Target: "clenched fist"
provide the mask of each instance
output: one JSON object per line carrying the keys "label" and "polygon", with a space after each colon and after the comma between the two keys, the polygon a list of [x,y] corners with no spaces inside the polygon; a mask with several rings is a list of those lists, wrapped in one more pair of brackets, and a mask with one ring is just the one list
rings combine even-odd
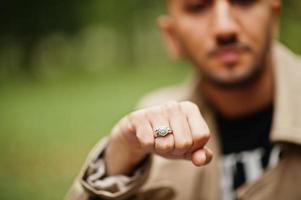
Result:
{"label": "clenched fist", "polygon": [[[205,146],[209,139],[210,135],[209,129],[200,112],[197,106],[193,103],[187,101],[183,102],[169,102],[160,106],[156,106],[136,111],[129,114],[120,120],[114,127],[111,134],[108,147],[105,153],[105,160],[106,162],[108,175],[127,174],[142,160],[149,154],[151,153],[159,155],[169,159],[184,159],[192,161],[193,164],[197,166],[201,166],[210,162],[212,158],[212,151],[205,147]],[[163,137],[155,137],[155,130],[161,127],[169,127],[173,132]]]}

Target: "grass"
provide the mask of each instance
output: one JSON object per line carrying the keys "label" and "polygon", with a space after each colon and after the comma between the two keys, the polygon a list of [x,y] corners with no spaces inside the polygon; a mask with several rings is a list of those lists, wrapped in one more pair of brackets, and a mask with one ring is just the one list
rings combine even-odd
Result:
{"label": "grass", "polygon": [[22,79],[10,80],[0,84],[0,148],[1,152],[0,163],[0,199],[40,199],[47,200],[62,199],[80,169],[81,165],[90,149],[100,138],[109,133],[112,126],[123,115],[131,111],[138,100],[143,94],[160,86],[173,84],[183,79],[187,75],[188,69],[177,66],[163,68],[136,70],[109,71],[96,75],[86,75],[70,77],[63,80],[45,82]]}

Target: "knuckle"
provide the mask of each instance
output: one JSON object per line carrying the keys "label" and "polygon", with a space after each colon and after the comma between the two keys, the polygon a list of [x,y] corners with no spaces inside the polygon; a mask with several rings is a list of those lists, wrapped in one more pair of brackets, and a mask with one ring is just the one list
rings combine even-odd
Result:
{"label": "knuckle", "polygon": [[135,120],[136,116],[135,112],[129,114],[125,117],[129,120],[127,121],[131,121],[130,122]]}
{"label": "knuckle", "polygon": [[177,149],[182,150],[186,150],[191,148],[193,144],[193,141],[191,140],[184,140],[180,142],[177,144]]}
{"label": "knuckle", "polygon": [[210,131],[208,127],[209,126],[206,126],[202,134],[204,138],[209,139],[210,139],[211,133],[210,135]]}
{"label": "knuckle", "polygon": [[150,107],[152,108],[147,109],[146,114],[149,116],[161,114],[162,109],[161,108],[160,106],[153,106],[155,107]]}
{"label": "knuckle", "polygon": [[208,140],[210,139],[211,135],[209,131],[210,130],[207,131],[203,133],[203,137]]}
{"label": "knuckle", "polygon": [[173,150],[173,145],[168,143],[164,144],[160,144],[158,148],[160,152],[164,152],[165,153],[169,152]]}
{"label": "knuckle", "polygon": [[184,101],[186,102],[182,102],[181,105],[181,109],[185,111],[187,112],[185,113],[195,114],[200,112],[199,108],[195,103],[188,101]]}
{"label": "knuckle", "polygon": [[198,143],[199,143],[204,140],[204,135],[201,133],[197,134],[194,136],[194,138],[195,142]]}
{"label": "knuckle", "polygon": [[133,114],[131,113],[127,115],[126,115],[121,122],[123,123],[127,122],[125,123],[132,123],[133,119]]}
{"label": "knuckle", "polygon": [[174,101],[171,101],[167,102],[164,106],[164,108],[168,111],[174,111],[179,110],[180,107],[178,102]]}
{"label": "knuckle", "polygon": [[118,135],[122,132],[123,132],[123,128],[120,123],[118,124],[117,124],[112,128],[111,133],[111,137],[115,138],[119,136]]}
{"label": "knuckle", "polygon": [[194,103],[190,101],[184,101],[180,103],[182,107],[192,109],[198,109],[198,106]]}
{"label": "knuckle", "polygon": [[127,115],[128,119],[131,121],[135,121],[142,118],[140,117],[144,117],[145,113],[145,110],[139,110],[135,111]]}
{"label": "knuckle", "polygon": [[210,138],[210,132],[205,132],[195,135],[194,139],[196,143],[199,143],[197,144],[202,143],[206,143]]}
{"label": "knuckle", "polygon": [[123,133],[123,131],[127,132],[131,130],[132,130],[133,126],[135,126],[132,122],[130,118],[129,114],[127,115],[119,121],[114,130],[122,130]]}

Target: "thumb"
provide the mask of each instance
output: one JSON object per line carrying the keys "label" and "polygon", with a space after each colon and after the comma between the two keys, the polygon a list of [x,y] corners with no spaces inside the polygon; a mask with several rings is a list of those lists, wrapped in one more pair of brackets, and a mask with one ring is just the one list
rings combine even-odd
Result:
{"label": "thumb", "polygon": [[211,161],[213,157],[213,153],[209,148],[205,147],[200,149],[199,149],[195,151],[191,154],[191,160],[195,166],[199,166],[198,167],[206,165],[211,162]]}

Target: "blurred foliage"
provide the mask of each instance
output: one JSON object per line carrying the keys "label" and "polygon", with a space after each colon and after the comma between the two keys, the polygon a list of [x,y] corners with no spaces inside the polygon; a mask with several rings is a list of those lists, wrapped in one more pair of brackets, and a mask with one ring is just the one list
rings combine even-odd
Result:
{"label": "blurred foliage", "polygon": [[99,13],[99,16],[94,19],[101,19],[101,23],[115,30],[116,33],[118,33],[117,43],[119,44],[117,49],[118,53],[117,57],[120,59],[121,63],[128,65],[133,65],[135,60],[135,48],[134,50],[136,39],[136,31],[142,23],[142,28],[147,27],[150,23],[153,18],[152,12],[157,11],[160,6],[161,2],[157,0],[126,0],[122,1],[112,0],[103,0],[98,2],[98,6],[94,7],[99,10],[94,13]]}
{"label": "blurred foliage", "polygon": [[1,36],[5,35],[9,35],[14,37],[27,38],[40,38],[53,32],[58,31],[64,30],[66,32],[74,32],[78,30],[78,29],[85,24],[80,20],[80,14],[79,10],[84,4],[91,3],[93,0],[88,0],[84,2],[77,0],[66,0],[62,1],[58,0],[45,0],[41,1],[37,0],[29,0],[25,1],[17,0],[2,0],[0,10],[1,15],[0,19],[1,25]]}
{"label": "blurred foliage", "polygon": [[63,31],[66,33],[74,33],[87,23],[80,20],[80,8],[85,4],[92,3],[92,0],[83,1],[77,0],[66,0],[62,1],[58,0],[29,0],[25,1],[19,0],[2,0],[0,8],[0,19],[1,27],[0,36],[3,43],[7,42],[7,39],[14,40],[23,48],[24,56],[23,54],[22,67],[29,71],[32,66],[31,57],[33,53],[33,49],[41,39],[54,32]]}
{"label": "blurred foliage", "polygon": [[[67,73],[71,71],[100,71],[104,68],[121,65],[131,67],[144,65],[148,63],[159,65],[167,61],[159,41],[159,35],[156,30],[155,21],[156,16],[163,12],[162,0],[125,0],[121,1],[113,0],[88,0],[84,1],[74,0],[30,0],[26,1],[18,0],[2,0],[0,8],[0,79],[23,72],[40,76]],[[297,0],[285,0],[281,20],[281,35],[280,40],[297,52],[301,53],[300,27],[301,15],[299,11],[301,7],[301,2]]]}
{"label": "blurred foliage", "polygon": [[[125,66],[130,67],[150,65],[159,65],[166,62],[166,57],[159,41],[159,34],[156,28],[155,17],[162,13],[164,8],[161,0],[126,0],[122,1],[112,0],[88,0],[84,1],[74,0],[30,0],[26,1],[18,0],[2,0],[0,8],[0,79],[24,72],[38,77],[51,76],[58,76],[65,73],[76,72],[100,72],[105,68],[109,68],[113,66]],[[281,20],[281,35],[280,40],[286,44],[296,52],[301,53],[301,41],[299,37],[301,33],[301,15],[299,11],[301,7],[301,2],[297,0],[285,0]]]}
{"label": "blurred foliage", "polygon": [[299,54],[301,54],[301,41],[300,37],[301,33],[301,11],[300,13],[301,5],[301,1],[297,0],[282,0],[283,7],[282,10],[281,20],[280,27],[280,40],[284,43],[290,48],[294,51]]}
{"label": "blurred foliage", "polygon": [[[34,67],[33,58],[37,46],[46,38],[52,34],[61,33],[65,37],[73,36],[85,27],[96,24],[112,29],[115,33],[119,46],[118,50],[119,52],[118,57],[121,62],[131,64],[135,59],[134,50],[135,44],[135,32],[140,20],[146,25],[150,16],[150,11],[156,10],[156,1],[150,0],[141,1],[137,0],[126,0],[122,1],[112,0],[88,0],[84,1],[74,0],[30,0],[26,1],[18,0],[2,0],[0,8],[0,21],[1,25],[0,36],[1,48],[5,49],[15,44],[19,47],[21,55],[19,65],[21,70],[32,73]],[[2,65],[0,67],[8,67]]]}
{"label": "blurred foliage", "polygon": [[283,17],[288,18],[299,21],[300,23],[301,16],[301,12],[299,12],[301,7],[301,2],[297,0],[284,0],[282,1],[283,7],[282,9]]}

